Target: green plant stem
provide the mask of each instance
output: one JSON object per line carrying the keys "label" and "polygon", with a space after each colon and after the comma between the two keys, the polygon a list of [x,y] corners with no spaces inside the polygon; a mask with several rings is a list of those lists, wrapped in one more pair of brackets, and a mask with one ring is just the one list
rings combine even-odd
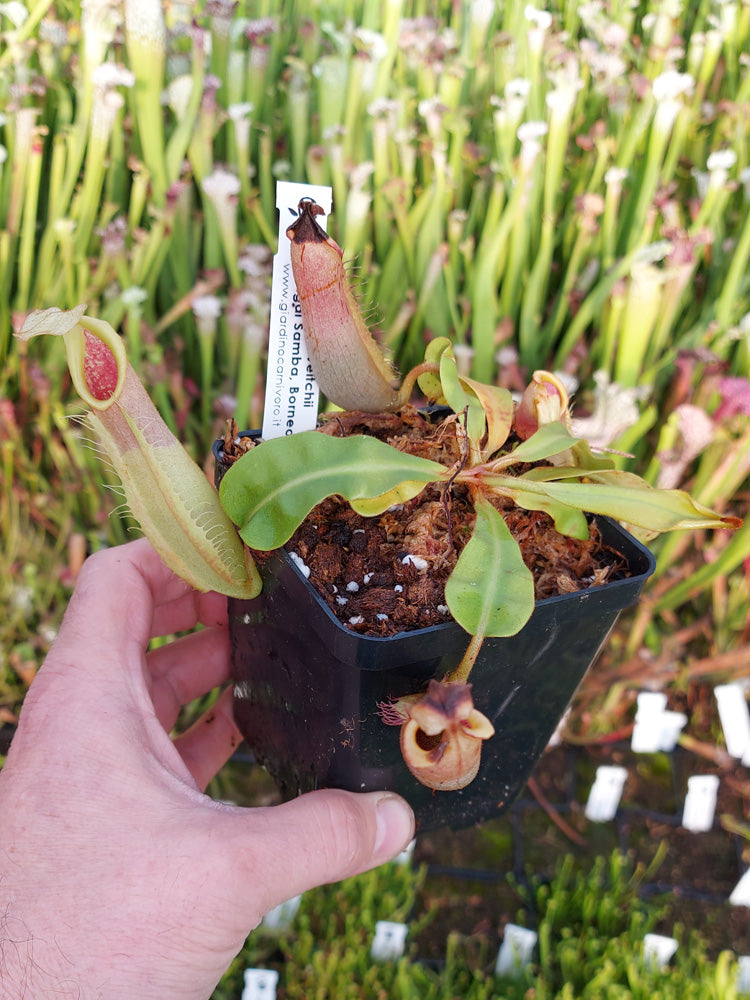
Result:
{"label": "green plant stem", "polygon": [[165,142],[161,96],[164,83],[165,51],[165,29],[163,21],[163,12],[159,0],[128,0],[125,4],[125,40],[131,67],[135,75],[135,84],[133,90],[133,103],[136,125],[144,160],[151,174],[153,187],[153,196],[156,204],[162,206],[165,200],[169,182],[165,163]]}
{"label": "green plant stem", "polygon": [[29,308],[29,297],[33,279],[35,240],[43,151],[42,137],[37,135],[32,143],[28,159],[26,188],[18,255],[19,284],[16,299],[16,309],[24,313]]}
{"label": "green plant stem", "polygon": [[[32,37],[33,34],[53,4],[55,0],[38,0],[38,2],[29,7],[27,16],[21,25],[14,33],[14,43],[17,47]],[[11,64],[17,54],[13,46],[8,46],[4,52],[0,54],[0,70]]]}
{"label": "green plant stem", "polygon": [[449,674],[443,678],[443,683],[466,683],[480,651],[485,636],[482,634],[471,635],[470,641],[465,653],[457,667]]}
{"label": "green plant stem", "polygon": [[746,212],[743,219],[742,228],[716,303],[716,318],[721,330],[727,329],[736,313],[735,303],[739,297],[741,286],[746,275],[748,262],[750,258],[750,212]]}
{"label": "green plant stem", "polygon": [[240,426],[253,426],[252,402],[260,366],[261,356],[256,346],[243,341],[240,350],[240,362],[238,370],[236,396],[236,403],[234,411],[234,418]]}
{"label": "green plant stem", "polygon": [[614,287],[628,272],[632,264],[636,250],[632,252],[619,260],[611,270],[600,279],[583,302],[563,337],[557,349],[554,365],[558,368],[562,368],[567,358],[595,317],[603,307]]}
{"label": "green plant stem", "polygon": [[203,47],[196,44],[193,49],[193,57],[191,77],[192,88],[186,110],[181,116],[166,145],[164,158],[165,166],[165,183],[172,184],[179,177],[191,140],[200,109],[205,75],[205,57]]}
{"label": "green plant stem", "polygon": [[544,214],[540,244],[535,257],[534,263],[527,281],[520,311],[518,337],[521,361],[529,370],[533,370],[538,358],[546,356],[547,352],[543,344],[540,344],[540,329],[546,301],[550,270],[554,247],[555,221],[554,216]]}

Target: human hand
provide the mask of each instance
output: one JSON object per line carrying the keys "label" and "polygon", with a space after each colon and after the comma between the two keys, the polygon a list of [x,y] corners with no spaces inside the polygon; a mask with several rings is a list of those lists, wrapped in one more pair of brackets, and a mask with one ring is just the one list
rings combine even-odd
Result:
{"label": "human hand", "polygon": [[[168,737],[181,706],[229,679],[229,651],[225,597],[194,592],[167,569],[145,539],[94,555],[85,564],[56,641],[27,696],[6,765],[0,773],[0,983],[3,1000],[54,998],[84,1000],[206,1000],[250,931],[270,908],[313,886],[353,875],[394,857],[413,836],[413,815],[401,798],[383,792],[361,795],[335,790],[317,791],[273,808],[242,809],[213,801],[202,791],[241,740],[231,717],[231,691],[226,689],[209,713],[175,741]],[[199,621],[207,627],[146,654],[149,638],[193,628]]]}

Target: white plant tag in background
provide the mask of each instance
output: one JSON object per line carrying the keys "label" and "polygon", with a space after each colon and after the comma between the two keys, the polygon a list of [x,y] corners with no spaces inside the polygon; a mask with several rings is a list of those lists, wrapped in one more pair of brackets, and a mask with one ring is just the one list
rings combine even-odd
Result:
{"label": "white plant tag in background", "polygon": [[631,741],[631,750],[636,753],[652,753],[659,751],[663,715],[666,709],[667,697],[663,692],[641,692],[637,698],[637,709]]}
{"label": "white plant tag in background", "polygon": [[678,943],[676,939],[658,934],[646,934],[643,943],[643,956],[645,964],[652,969],[664,969],[677,951]]}
{"label": "white plant tag in background", "polygon": [[262,924],[266,929],[274,931],[285,931],[289,929],[298,911],[303,896],[297,895],[279,905],[271,910],[263,917]]}
{"label": "white plant tag in background", "polygon": [[411,863],[416,844],[416,839],[414,839],[393,859],[397,864],[403,866]]}
{"label": "white plant tag in background", "polygon": [[719,783],[719,778],[715,775],[695,775],[688,778],[688,789],[685,801],[682,820],[682,826],[693,832],[706,832],[712,829],[715,813]]}
{"label": "white plant tag in background", "polygon": [[298,202],[303,198],[312,198],[323,210],[326,216],[316,219],[324,228],[332,206],[332,191],[330,187],[278,181],[276,191],[276,204],[279,214],[278,253],[274,256],[266,384],[262,436],[264,440],[315,428],[318,413],[319,391],[309,360],[303,333],[300,307],[291,267],[290,242],[285,232],[296,219]]}
{"label": "white plant tag in background", "polygon": [[408,928],[406,924],[393,921],[377,921],[375,929],[375,936],[372,943],[370,953],[373,960],[378,961],[392,961],[400,959],[404,955],[405,943]]}
{"label": "white plant tag in background", "polygon": [[750,868],[742,876],[729,897],[729,901],[731,905],[750,907]]}
{"label": "white plant tag in background", "polygon": [[608,822],[613,819],[617,811],[625,782],[627,777],[627,771],[624,767],[613,765],[602,765],[597,768],[595,779],[590,791],[585,811],[586,818],[593,822]]}
{"label": "white plant tag in background", "polygon": [[501,976],[518,976],[531,961],[533,951],[538,939],[537,932],[520,926],[508,923],[505,927],[503,940],[497,958],[495,968],[495,974]]}
{"label": "white plant tag in background", "polygon": [[666,710],[668,700],[666,693],[659,691],[641,691],[637,697],[637,712],[636,719],[640,716],[645,717],[660,713]]}
{"label": "white plant tag in background", "polygon": [[750,994],[750,956],[745,955],[738,957],[738,963],[736,985],[737,992],[743,994]]}
{"label": "white plant tag in background", "polygon": [[244,976],[244,988],[242,993],[241,1000],[276,1000],[276,988],[279,976],[275,970],[259,969],[245,969]]}
{"label": "white plant tag in background", "polygon": [[659,732],[658,749],[663,752],[670,752],[674,750],[682,730],[688,721],[686,715],[682,713],[673,711],[664,711],[660,717],[660,725]]}
{"label": "white plant tag in background", "polygon": [[739,683],[731,683],[715,687],[714,691],[717,701],[719,714],[727,749],[730,756],[737,758],[742,758],[744,754],[750,750],[750,715],[743,688]]}

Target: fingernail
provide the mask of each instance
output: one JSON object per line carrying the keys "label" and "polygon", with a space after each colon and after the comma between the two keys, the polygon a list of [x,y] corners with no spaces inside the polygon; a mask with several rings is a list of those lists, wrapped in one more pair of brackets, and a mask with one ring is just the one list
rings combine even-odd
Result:
{"label": "fingernail", "polygon": [[376,810],[376,834],[373,854],[386,860],[394,857],[408,845],[414,836],[415,822],[413,811],[403,799],[390,793],[383,793],[377,803]]}

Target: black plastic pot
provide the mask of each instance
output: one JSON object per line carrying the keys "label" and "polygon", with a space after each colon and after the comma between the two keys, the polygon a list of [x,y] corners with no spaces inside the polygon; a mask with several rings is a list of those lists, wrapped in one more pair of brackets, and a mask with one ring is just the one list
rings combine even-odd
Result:
{"label": "black plastic pot", "polygon": [[[377,704],[425,689],[429,679],[442,677],[456,667],[466,648],[469,635],[453,622],[385,638],[358,635],[341,624],[284,551],[273,552],[261,570],[264,591],[252,602],[229,598],[236,722],[258,761],[266,767],[287,799],[321,786],[361,791],[390,789],[404,796],[414,808],[420,832],[446,825],[457,829],[502,814],[520,793],[587,670],[606,639],[621,610],[635,603],[655,564],[651,553],[615,522],[600,517],[596,520],[605,543],[626,557],[630,573],[628,578],[538,602],[529,623],[514,637],[486,639],[471,674],[474,703],[493,723],[496,735],[484,743],[479,773],[472,783],[460,791],[434,792],[420,784],[408,771],[399,752],[399,728],[383,724]],[[224,470],[217,441],[217,483]]]}

